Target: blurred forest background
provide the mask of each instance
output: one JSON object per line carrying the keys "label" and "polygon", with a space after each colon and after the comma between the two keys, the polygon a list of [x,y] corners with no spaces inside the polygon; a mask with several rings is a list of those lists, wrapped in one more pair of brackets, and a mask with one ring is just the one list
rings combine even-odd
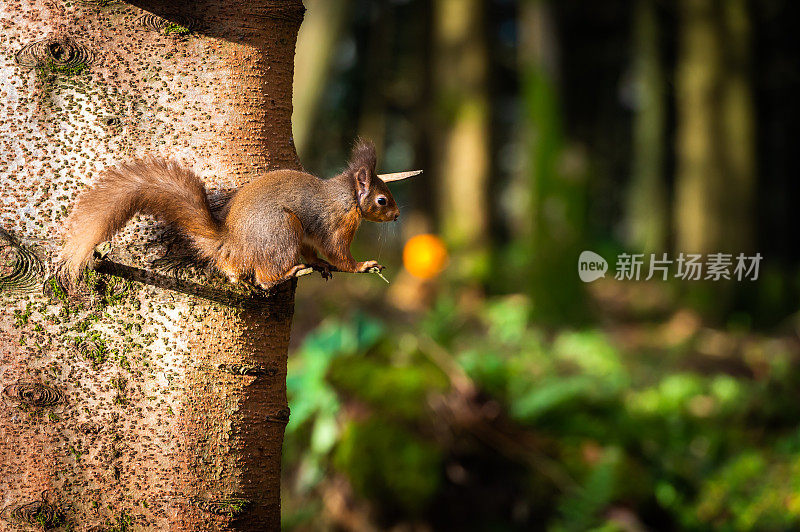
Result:
{"label": "blurred forest background", "polygon": [[[305,168],[324,177],[339,172],[357,135],[376,141],[380,173],[422,168],[424,175],[391,186],[403,212],[397,224],[363,224],[353,248],[357,260],[376,259],[388,266],[389,286],[375,276],[337,275],[333,281],[304,278],[299,286],[288,381],[292,414],[284,450],[283,524],[287,530],[673,530],[678,529],[783,530],[800,528],[800,250],[795,233],[800,171],[796,149],[800,131],[797,8],[791,0],[609,0],[604,2],[527,0],[306,0],[307,13],[298,40],[293,138]],[[761,253],[758,281],[615,281],[615,256],[622,253]],[[611,274],[589,285],[578,280],[577,256],[590,249],[609,260]],[[443,272],[426,260],[438,253],[439,238],[450,255]],[[404,253],[407,240],[424,233],[436,235]]]}

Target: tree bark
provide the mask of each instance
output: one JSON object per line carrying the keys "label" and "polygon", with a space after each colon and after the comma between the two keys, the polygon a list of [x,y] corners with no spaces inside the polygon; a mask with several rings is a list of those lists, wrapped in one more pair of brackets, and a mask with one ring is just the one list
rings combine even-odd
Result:
{"label": "tree bark", "polygon": [[489,267],[489,202],[487,197],[490,162],[490,130],[488,88],[488,54],[483,25],[484,2],[480,0],[437,0],[434,4],[434,18],[435,82],[437,94],[437,103],[442,120],[442,152],[441,163],[437,171],[441,179],[439,216],[443,233],[453,252],[454,269],[457,276],[474,279],[487,276]]}
{"label": "tree bark", "polygon": [[562,104],[559,97],[559,44],[552,4],[549,0],[528,0],[520,4],[520,55],[521,89],[524,117],[524,143],[530,185],[529,208],[530,215],[529,246],[526,253],[529,262],[527,282],[533,305],[533,315],[539,322],[552,324],[577,323],[586,318],[585,294],[583,284],[575,273],[578,256],[583,251],[587,184],[585,155],[575,146],[570,144],[564,131]]}
{"label": "tree bark", "polygon": [[668,224],[667,193],[664,178],[666,105],[664,91],[664,78],[660,55],[660,37],[655,0],[638,0],[633,21],[635,114],[633,121],[633,159],[627,201],[627,243],[634,249],[649,253],[665,250]]}
{"label": "tree bark", "polygon": [[305,159],[307,155],[313,129],[316,125],[316,116],[326,88],[335,54],[352,2],[348,0],[313,0],[307,3],[309,10],[297,41],[297,59],[295,67],[294,116],[293,128],[295,145],[299,154]]}
{"label": "tree bark", "polygon": [[751,249],[753,234],[753,192],[755,187],[754,118],[749,72],[750,29],[745,1],[683,0],[679,3],[681,12],[681,43],[677,69],[676,100],[678,118],[675,220],[677,251],[693,253],[739,252]]}
{"label": "tree bark", "polygon": [[[288,417],[285,387],[286,359],[296,282],[284,283],[271,295],[226,299],[227,285],[191,271],[180,273],[218,287],[199,294],[173,291],[161,276],[145,276],[145,283],[99,274],[89,275],[91,289],[69,300],[44,277],[57,248],[61,225],[78,192],[114,162],[148,154],[177,158],[205,177],[208,189],[232,189],[273,168],[300,168],[291,138],[291,98],[295,39],[304,11],[301,0],[202,0],[197,2],[77,0],[72,2],[13,0],[0,6],[0,188],[3,200],[0,204],[0,296],[3,309],[0,320],[0,516],[3,530],[67,524],[78,530],[131,526],[151,530],[278,530],[280,526],[280,461],[284,427]],[[144,269],[165,250],[164,231],[150,219],[139,217],[115,239],[112,259]]]}

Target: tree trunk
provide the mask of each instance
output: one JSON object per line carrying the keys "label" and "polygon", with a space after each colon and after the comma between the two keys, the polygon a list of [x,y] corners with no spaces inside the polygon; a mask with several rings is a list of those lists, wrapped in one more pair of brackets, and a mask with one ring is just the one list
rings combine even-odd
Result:
{"label": "tree trunk", "polygon": [[434,10],[435,77],[438,110],[443,118],[443,130],[441,163],[437,171],[441,180],[439,217],[444,236],[452,249],[456,275],[467,278],[484,277],[488,274],[489,208],[487,193],[490,164],[490,132],[488,90],[488,55],[483,25],[483,0],[436,0]]}
{"label": "tree trunk", "polygon": [[[294,282],[282,285],[270,297],[229,297],[229,287],[215,280],[199,282],[125,270],[145,283],[99,274],[88,275],[91,291],[69,301],[44,275],[55,252],[61,225],[78,192],[116,161],[149,154],[177,158],[205,177],[209,189],[231,189],[272,168],[300,168],[291,139],[291,95],[295,38],[304,11],[300,0],[200,1],[196,2],[85,0],[62,2],[20,0],[0,6],[0,189],[1,257],[0,296],[4,310],[0,318],[0,519],[4,530],[65,524],[81,530],[109,527],[160,530],[277,530],[280,526],[280,461],[284,427],[289,417],[285,391],[286,358],[293,308]],[[114,240],[113,259],[145,269],[163,252],[164,232],[150,219],[139,217]]]}
{"label": "tree trunk", "polygon": [[638,0],[633,21],[635,111],[633,129],[633,160],[627,201],[627,242],[633,249],[649,253],[665,250],[668,224],[666,185],[664,181],[665,117],[664,78],[661,63],[659,41],[659,31],[655,0]]}
{"label": "tree trunk", "polygon": [[749,21],[744,0],[681,0],[681,44],[677,70],[676,94],[678,119],[676,195],[675,214],[677,251],[706,253],[747,251],[752,245],[753,224],[752,207],[752,194],[754,190],[754,122],[752,106],[752,90],[748,81],[750,40]]}
{"label": "tree trunk", "polygon": [[293,128],[295,145],[301,158],[306,158],[313,129],[316,125],[316,116],[326,88],[338,43],[352,4],[351,0],[311,0],[306,2],[309,9],[297,41],[297,59],[295,67],[294,116]]}
{"label": "tree trunk", "polygon": [[576,271],[578,258],[583,246],[586,197],[586,162],[581,150],[569,145],[564,132],[561,103],[558,93],[558,42],[551,4],[548,0],[529,0],[520,4],[520,55],[521,87],[525,124],[525,154],[528,158],[530,193],[530,235],[527,255],[529,262],[527,281],[532,300],[535,318],[541,322],[558,324],[582,321],[586,314],[585,293]]}

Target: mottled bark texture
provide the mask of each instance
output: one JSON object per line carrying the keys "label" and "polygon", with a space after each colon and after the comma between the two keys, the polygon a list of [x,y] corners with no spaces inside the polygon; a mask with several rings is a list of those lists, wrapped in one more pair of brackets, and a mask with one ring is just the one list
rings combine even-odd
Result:
{"label": "mottled bark texture", "polygon": [[[288,413],[285,390],[286,358],[293,307],[294,281],[259,299],[213,297],[229,288],[215,279],[205,281],[202,272],[179,272],[198,286],[209,283],[222,287],[197,295],[190,290],[172,290],[165,276],[122,278],[105,274],[90,274],[86,288],[69,300],[46,280],[63,222],[78,193],[112,163],[149,154],[175,158],[197,171],[211,190],[235,188],[272,168],[300,168],[291,138],[291,96],[295,39],[304,12],[301,0],[201,0],[196,2],[87,0],[10,0],[0,3],[0,222],[0,416],[0,530],[63,526],[75,529],[218,530],[278,530],[280,523],[279,479],[281,446]],[[110,259],[143,270],[166,251],[163,227],[140,216],[115,238]]]}

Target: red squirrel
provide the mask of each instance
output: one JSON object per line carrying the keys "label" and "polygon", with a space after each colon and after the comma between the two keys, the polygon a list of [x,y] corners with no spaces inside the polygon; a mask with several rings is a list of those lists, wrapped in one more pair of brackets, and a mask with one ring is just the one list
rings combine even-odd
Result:
{"label": "red squirrel", "polygon": [[[59,257],[59,274],[66,284],[72,284],[89,262],[96,246],[109,239],[137,213],[145,213],[172,224],[188,237],[202,258],[208,260],[233,283],[251,275],[258,286],[265,288],[292,277],[300,270],[311,266],[327,278],[333,269],[345,272],[362,272],[384,268],[374,260],[357,262],[350,253],[350,244],[362,219],[377,222],[397,221],[399,210],[391,193],[385,183],[416,175],[421,171],[376,176],[376,157],[374,144],[359,139],[354,148],[347,168],[337,176],[324,180],[307,173],[293,170],[278,170],[269,172],[238,189],[229,201],[224,219],[218,220],[212,212],[203,183],[195,173],[173,162],[154,158],[134,161],[108,170],[94,186],[81,194],[68,220],[65,241]],[[318,251],[325,259],[317,258]]]}

